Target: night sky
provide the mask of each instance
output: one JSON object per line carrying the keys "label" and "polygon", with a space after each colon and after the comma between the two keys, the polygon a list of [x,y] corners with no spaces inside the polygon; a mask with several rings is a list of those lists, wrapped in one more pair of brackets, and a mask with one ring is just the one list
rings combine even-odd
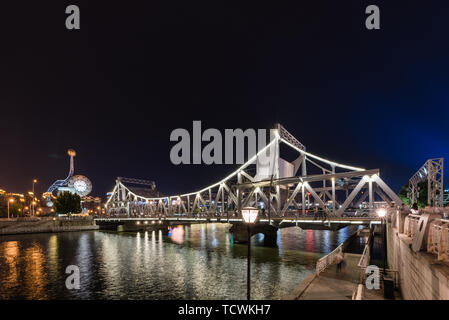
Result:
{"label": "night sky", "polygon": [[[383,179],[397,191],[429,157],[449,157],[449,3],[445,1],[326,1],[260,2],[207,0],[203,1],[76,1],[46,1],[20,2],[13,7],[2,3],[0,10],[0,145],[0,188],[16,192],[25,192],[31,189],[32,178],[38,178],[37,192],[44,192],[54,180],[65,178],[68,171],[67,148],[76,149],[75,173],[86,175],[93,183],[93,196],[102,196],[112,189],[116,176],[155,180],[158,187],[165,194],[193,191],[218,180],[237,167],[229,165],[171,165],[169,133],[176,128],[192,129],[192,120],[201,120],[204,128],[269,128],[279,121],[315,154],[340,162],[366,168],[379,168]],[[365,27],[365,8],[370,4],[379,5],[381,12],[381,30],[368,31]],[[65,6],[77,4],[81,11],[81,31],[65,29]]]}

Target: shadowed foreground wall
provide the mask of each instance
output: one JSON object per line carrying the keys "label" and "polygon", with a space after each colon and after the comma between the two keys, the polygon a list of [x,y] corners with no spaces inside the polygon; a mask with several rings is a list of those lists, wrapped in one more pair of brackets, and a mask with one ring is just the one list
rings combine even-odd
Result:
{"label": "shadowed foreground wall", "polygon": [[412,239],[404,234],[400,234],[396,228],[392,228],[390,222],[387,229],[388,243],[388,264],[390,269],[399,271],[401,293],[403,298],[407,300],[449,300],[449,265],[443,262],[437,262],[437,256],[423,251],[415,253],[411,248]]}

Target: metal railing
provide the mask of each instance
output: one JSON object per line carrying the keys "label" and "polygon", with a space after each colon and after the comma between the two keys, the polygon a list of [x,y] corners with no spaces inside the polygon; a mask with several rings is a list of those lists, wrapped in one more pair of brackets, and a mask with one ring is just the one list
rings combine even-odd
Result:
{"label": "metal railing", "polygon": [[[91,216],[63,216],[61,217],[56,217],[56,220],[65,221],[79,221],[92,220],[95,218]],[[52,219],[54,218],[49,218]]]}
{"label": "metal railing", "polygon": [[335,249],[332,252],[325,256],[319,259],[316,264],[316,274],[318,275],[323,271],[330,265],[334,263],[337,256],[337,255],[342,253],[344,243],[342,243]]}
{"label": "metal railing", "polygon": [[364,285],[362,284],[358,284],[355,288],[354,292],[353,290],[352,300],[363,300],[364,292]]}
{"label": "metal railing", "polygon": [[360,283],[363,284],[366,276],[365,269],[369,266],[371,257],[371,236],[369,236],[368,240],[365,245],[362,255],[359,261],[358,266],[360,269]]}
{"label": "metal railing", "polygon": [[330,265],[334,263],[338,254],[343,253],[343,251],[346,247],[354,238],[359,233],[355,232],[353,234],[349,236],[346,240],[331,252],[325,256],[324,256],[317,261],[316,266],[316,275],[318,275],[322,272]]}
{"label": "metal railing", "polygon": [[368,241],[365,245],[362,255],[357,266],[361,268],[366,267],[369,265],[371,252],[370,251],[370,240],[368,240]]}

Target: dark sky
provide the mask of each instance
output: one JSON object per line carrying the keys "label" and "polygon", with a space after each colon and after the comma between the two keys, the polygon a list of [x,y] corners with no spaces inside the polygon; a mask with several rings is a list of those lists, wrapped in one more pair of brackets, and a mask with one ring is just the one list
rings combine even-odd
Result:
{"label": "dark sky", "polygon": [[[192,191],[216,181],[237,167],[221,165],[173,166],[169,160],[171,130],[179,127],[191,130],[193,120],[201,120],[204,128],[269,128],[279,121],[314,153],[333,160],[366,168],[380,168],[382,178],[396,190],[430,157],[449,157],[449,3],[445,1],[319,1],[268,2],[226,1],[163,1],[53,1],[20,2],[13,7],[2,3],[0,10],[0,144],[0,188],[18,192],[29,191],[33,177],[40,179],[36,190],[43,193],[55,179],[65,178],[68,170],[67,148],[74,148],[78,154],[75,160],[75,173],[88,176],[93,184],[93,195],[102,196],[111,189],[117,176],[153,179],[163,193]],[[81,9],[81,31],[65,30],[65,6],[76,3]],[[381,30],[369,31],[365,28],[365,7],[370,4],[379,5],[381,12]]]}

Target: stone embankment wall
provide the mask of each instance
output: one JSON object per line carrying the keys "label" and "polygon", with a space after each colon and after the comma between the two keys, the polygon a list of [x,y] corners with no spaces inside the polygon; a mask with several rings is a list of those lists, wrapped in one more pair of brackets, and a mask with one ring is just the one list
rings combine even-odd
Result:
{"label": "stone embankment wall", "polygon": [[99,228],[95,223],[93,219],[89,218],[65,219],[56,219],[57,220],[49,219],[41,219],[17,220],[6,220],[0,221],[0,235],[8,235],[21,234],[36,233],[59,232],[77,231],[94,230],[98,230]]}
{"label": "stone embankment wall", "polygon": [[399,232],[397,228],[388,223],[387,226],[387,252],[389,269],[395,270],[399,271],[399,281],[402,297],[407,300],[445,300],[449,299],[449,266],[447,262],[437,261],[436,255],[424,251],[414,252],[412,248],[413,239],[404,234]]}

